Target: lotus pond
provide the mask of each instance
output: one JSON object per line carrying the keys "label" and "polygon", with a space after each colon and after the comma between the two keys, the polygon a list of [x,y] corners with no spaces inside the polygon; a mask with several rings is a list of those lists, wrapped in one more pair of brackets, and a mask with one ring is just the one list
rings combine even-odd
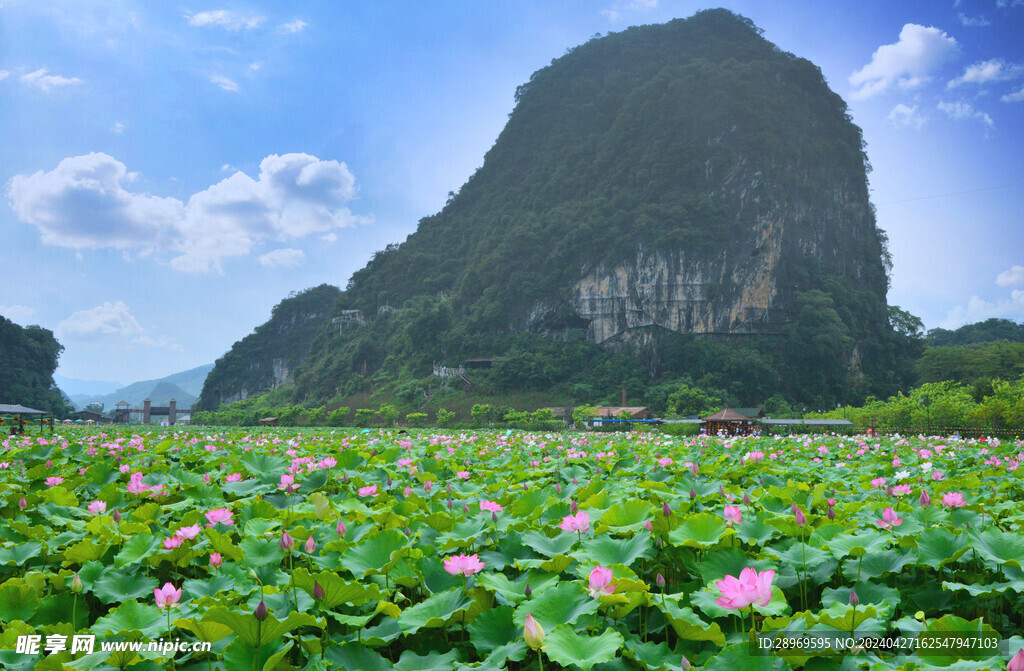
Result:
{"label": "lotus pond", "polygon": [[[1019,469],[1024,443],[924,437],[825,436],[681,439],[654,433],[401,432],[380,430],[141,430],[134,429],[60,429],[56,435],[7,438],[1,450],[0,663],[4,669],[511,669],[833,669],[1005,669],[1024,644],[1024,489]],[[205,651],[102,651],[101,642],[158,640],[209,643]],[[74,637],[95,636],[95,651],[70,651]],[[821,649],[822,640],[860,644],[852,649]],[[23,647],[27,636],[41,637],[34,655]]]}

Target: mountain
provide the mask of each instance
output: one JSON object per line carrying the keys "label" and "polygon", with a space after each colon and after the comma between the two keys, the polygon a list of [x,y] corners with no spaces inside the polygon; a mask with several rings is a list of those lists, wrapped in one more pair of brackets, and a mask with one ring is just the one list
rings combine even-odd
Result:
{"label": "mountain", "polygon": [[[894,327],[894,314],[886,304],[888,253],[869,201],[865,146],[842,98],[830,90],[817,66],[771,45],[751,21],[724,10],[707,10],[689,18],[597,37],[556,59],[516,90],[514,111],[481,166],[437,214],[424,218],[404,243],[389,245],[352,277],[333,314],[351,322],[322,327],[293,375],[294,400],[319,403],[341,395],[391,388],[401,396],[414,380],[428,378],[435,362],[451,365],[482,357],[494,365],[473,377],[481,390],[560,388],[574,396],[606,396],[627,385],[632,396],[659,382],[686,377],[749,405],[778,394],[792,402],[828,404],[889,393],[907,382],[915,343]],[[236,398],[240,380],[222,377],[219,398]]]}
{"label": "mountain", "polygon": [[111,393],[123,387],[124,383],[109,381],[83,380],[66,377],[59,374],[54,374],[54,381],[61,390],[71,398],[80,397],[90,398]]}
{"label": "mountain", "polygon": [[217,360],[202,389],[197,409],[216,409],[221,403],[230,403],[291,382],[293,370],[308,356],[311,341],[317,332],[328,323],[341,292],[338,288],[324,284],[293,295],[284,300],[273,309],[271,319],[240,341],[236,342],[225,356]]}
{"label": "mountain", "polygon": [[59,418],[66,416],[70,410],[59,390],[54,383],[53,375],[60,355],[64,348],[55,338],[51,331],[35,325],[23,327],[0,315],[0,404],[19,405],[52,412]]}
{"label": "mountain", "polygon": [[214,367],[213,363],[201,366],[167,376],[159,379],[136,382],[118,389],[110,393],[101,395],[72,395],[71,398],[79,409],[93,402],[103,403],[105,411],[109,411],[117,402],[124,401],[132,405],[141,407],[144,400],[149,397],[153,406],[166,406],[171,397],[175,399],[179,408],[186,408],[195,402],[207,376]]}

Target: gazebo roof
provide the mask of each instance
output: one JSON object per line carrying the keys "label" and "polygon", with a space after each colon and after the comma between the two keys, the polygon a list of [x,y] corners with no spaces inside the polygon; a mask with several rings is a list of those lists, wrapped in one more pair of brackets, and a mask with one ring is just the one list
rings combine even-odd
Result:
{"label": "gazebo roof", "polygon": [[704,421],[715,422],[747,422],[754,421],[749,417],[738,413],[728,408],[724,408],[711,416],[703,417]]}
{"label": "gazebo roof", "polygon": [[0,404],[0,414],[52,414],[46,411],[36,409],[28,408],[19,404]]}

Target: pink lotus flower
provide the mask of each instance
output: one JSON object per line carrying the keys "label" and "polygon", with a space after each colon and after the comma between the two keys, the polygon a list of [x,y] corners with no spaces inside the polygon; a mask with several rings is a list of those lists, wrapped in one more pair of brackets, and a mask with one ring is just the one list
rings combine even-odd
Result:
{"label": "pink lotus flower", "polygon": [[378,493],[378,489],[377,485],[368,485],[358,489],[357,492],[358,496],[363,497],[376,497]]}
{"label": "pink lotus flower", "polygon": [[280,477],[280,482],[278,485],[278,489],[290,494],[295,492],[298,488],[294,480],[294,475],[288,474],[282,474]]}
{"label": "pink lotus flower", "polygon": [[673,464],[673,460],[669,457],[665,457],[657,460],[658,465],[662,467],[666,467]]}
{"label": "pink lotus flower", "polygon": [[223,561],[221,554],[215,552],[210,554],[209,561],[211,568],[216,569],[221,568]]}
{"label": "pink lotus flower", "polygon": [[958,492],[948,492],[943,495],[941,500],[943,505],[950,508],[966,507],[967,504],[964,499],[962,494]]}
{"label": "pink lotus flower", "polygon": [[467,471],[458,471],[456,474],[457,479],[468,480],[470,477],[470,473]]}
{"label": "pink lotus flower", "polygon": [[1024,671],[1024,649],[1020,649],[1013,657],[1007,665],[1007,671]]}
{"label": "pink lotus flower", "polygon": [[598,598],[603,594],[612,594],[617,586],[611,583],[613,575],[611,569],[597,565],[592,571],[589,576],[589,593],[592,598]]}
{"label": "pink lotus flower", "polygon": [[175,606],[180,600],[182,593],[181,588],[175,589],[172,583],[168,582],[161,588],[155,588],[154,592],[156,604],[159,609],[169,609]]}
{"label": "pink lotus flower", "polygon": [[527,614],[524,627],[524,637],[527,644],[531,649],[537,651],[542,647],[545,636],[545,632],[539,623],[533,618],[531,614]]}
{"label": "pink lotus flower", "polygon": [[727,609],[740,610],[752,604],[760,606],[766,606],[772,598],[771,587],[775,572],[774,570],[765,571],[759,574],[755,569],[748,567],[742,570],[739,578],[728,576],[715,583],[723,596],[716,599],[717,604]]}
{"label": "pink lotus flower", "polygon": [[163,539],[163,546],[165,550],[172,550],[182,545],[183,539],[177,536],[174,536]]}
{"label": "pink lotus flower", "polygon": [[875,488],[879,488],[883,486],[886,482],[885,478],[880,477],[873,479],[870,481],[874,489]]}
{"label": "pink lotus flower", "polygon": [[101,514],[105,512],[108,504],[104,501],[99,500],[95,500],[88,505],[88,510],[91,514],[96,515]]}
{"label": "pink lotus flower", "polygon": [[559,526],[564,531],[581,533],[589,530],[589,514],[583,510],[574,515],[565,516]]}
{"label": "pink lotus flower", "polygon": [[226,482],[236,482],[241,481],[242,477],[240,473],[231,473],[226,478]]}
{"label": "pink lotus flower", "polygon": [[941,471],[933,471],[931,474],[931,478],[935,481],[940,481],[944,479],[944,473]]}
{"label": "pink lotus flower", "polygon": [[59,476],[53,476],[46,478],[45,483],[47,487],[54,487],[63,483],[63,478]]}
{"label": "pink lotus flower", "polygon": [[499,512],[503,512],[503,507],[495,502],[487,500],[479,501],[479,506],[481,511],[488,511],[496,513]]}
{"label": "pink lotus flower", "polygon": [[454,555],[443,560],[444,570],[450,574],[455,575],[471,576],[481,571],[484,567],[484,563],[480,561],[476,553],[471,555]]}
{"label": "pink lotus flower", "polygon": [[734,524],[738,524],[742,523],[742,514],[738,506],[731,505],[725,506],[724,515],[728,526],[732,526]]}
{"label": "pink lotus flower", "polygon": [[903,518],[898,516],[894,509],[890,507],[888,507],[883,511],[882,520],[876,520],[876,524],[882,528],[888,529],[902,524]]}
{"label": "pink lotus flower", "polygon": [[211,527],[219,523],[227,525],[232,525],[234,524],[232,511],[225,508],[218,508],[207,512],[205,515],[209,522],[204,526]]}
{"label": "pink lotus flower", "polygon": [[190,540],[196,538],[200,532],[200,528],[198,524],[191,525],[193,526],[179,528],[175,533],[175,536],[184,540]]}

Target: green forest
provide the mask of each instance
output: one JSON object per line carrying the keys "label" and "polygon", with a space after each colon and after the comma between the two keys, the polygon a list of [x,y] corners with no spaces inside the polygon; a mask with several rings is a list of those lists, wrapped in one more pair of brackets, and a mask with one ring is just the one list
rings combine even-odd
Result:
{"label": "green forest", "polygon": [[54,413],[59,419],[68,416],[72,410],[54,383],[53,374],[57,367],[58,359],[64,348],[55,338],[51,331],[35,325],[23,327],[0,315],[0,351],[2,355],[0,362],[0,403],[24,406]]}

